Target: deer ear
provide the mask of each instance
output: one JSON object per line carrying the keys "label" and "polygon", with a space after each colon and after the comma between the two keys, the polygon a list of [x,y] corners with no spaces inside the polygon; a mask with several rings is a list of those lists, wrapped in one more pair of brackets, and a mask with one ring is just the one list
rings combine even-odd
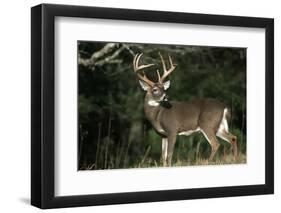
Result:
{"label": "deer ear", "polygon": [[139,82],[141,86],[144,91],[147,91],[149,87],[148,84],[140,80],[139,81]]}
{"label": "deer ear", "polygon": [[167,90],[170,86],[170,80],[169,80],[165,82],[164,85],[164,90]]}

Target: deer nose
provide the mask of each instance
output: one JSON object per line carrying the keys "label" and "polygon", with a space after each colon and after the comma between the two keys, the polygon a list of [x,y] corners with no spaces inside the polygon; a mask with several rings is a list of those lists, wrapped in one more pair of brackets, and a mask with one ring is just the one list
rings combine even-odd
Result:
{"label": "deer nose", "polygon": [[168,95],[165,95],[163,99],[163,101],[168,101]]}

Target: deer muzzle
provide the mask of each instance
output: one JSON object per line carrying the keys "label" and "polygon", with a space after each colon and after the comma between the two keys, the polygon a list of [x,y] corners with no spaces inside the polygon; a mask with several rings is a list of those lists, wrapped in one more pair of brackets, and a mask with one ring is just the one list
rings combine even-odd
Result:
{"label": "deer muzzle", "polygon": [[168,108],[168,109],[172,107],[171,103],[169,102],[167,94],[166,96],[165,94],[161,102],[160,103],[162,107]]}

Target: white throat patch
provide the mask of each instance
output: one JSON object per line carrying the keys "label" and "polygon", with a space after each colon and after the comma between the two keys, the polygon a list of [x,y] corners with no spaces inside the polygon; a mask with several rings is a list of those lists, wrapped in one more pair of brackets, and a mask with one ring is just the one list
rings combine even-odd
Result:
{"label": "white throat patch", "polygon": [[159,106],[159,103],[153,100],[149,100],[151,101],[148,101],[148,105],[153,106]]}

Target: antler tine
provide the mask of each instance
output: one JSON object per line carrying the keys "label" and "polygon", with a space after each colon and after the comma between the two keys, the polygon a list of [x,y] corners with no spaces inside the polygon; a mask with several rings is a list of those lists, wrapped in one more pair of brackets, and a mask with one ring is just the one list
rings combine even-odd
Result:
{"label": "antler tine", "polygon": [[162,81],[161,80],[161,76],[158,69],[157,70],[158,82]]}
{"label": "antler tine", "polygon": [[137,54],[134,56],[133,63],[134,71],[136,71],[136,60],[139,54]]}
{"label": "antler tine", "polygon": [[141,80],[145,82],[151,86],[153,86],[154,82],[153,82],[147,78],[147,77],[144,71],[143,70],[143,75],[139,74],[139,70],[149,67],[154,65],[155,64],[140,65],[139,67],[139,61],[141,57],[144,54],[142,53],[140,54],[136,54],[133,61],[134,70],[135,72]]}
{"label": "antler tine", "polygon": [[164,60],[160,52],[159,53],[161,60],[164,72],[166,71],[166,65]]}
{"label": "antler tine", "polygon": [[171,66],[175,66],[175,64],[173,64],[172,60],[170,56],[171,55],[168,55],[169,61],[171,65]]}
{"label": "antler tine", "polygon": [[143,54],[142,52],[140,55],[139,53],[139,55],[136,62],[138,67],[138,69],[142,69],[152,66],[154,66],[154,64],[152,64],[142,65],[138,66],[139,62],[140,59]]}
{"label": "antler tine", "polygon": [[161,60],[163,68],[164,73],[163,74],[160,80],[158,81],[161,83],[163,83],[165,79],[169,75],[175,70],[176,66],[177,65],[173,64],[172,60],[169,54],[168,56],[170,64],[170,68],[171,69],[167,70],[165,62],[160,52],[159,53]]}
{"label": "antler tine", "polygon": [[139,65],[139,61],[143,53],[139,54],[137,54],[136,61],[136,67],[138,71],[140,69],[138,63]]}

